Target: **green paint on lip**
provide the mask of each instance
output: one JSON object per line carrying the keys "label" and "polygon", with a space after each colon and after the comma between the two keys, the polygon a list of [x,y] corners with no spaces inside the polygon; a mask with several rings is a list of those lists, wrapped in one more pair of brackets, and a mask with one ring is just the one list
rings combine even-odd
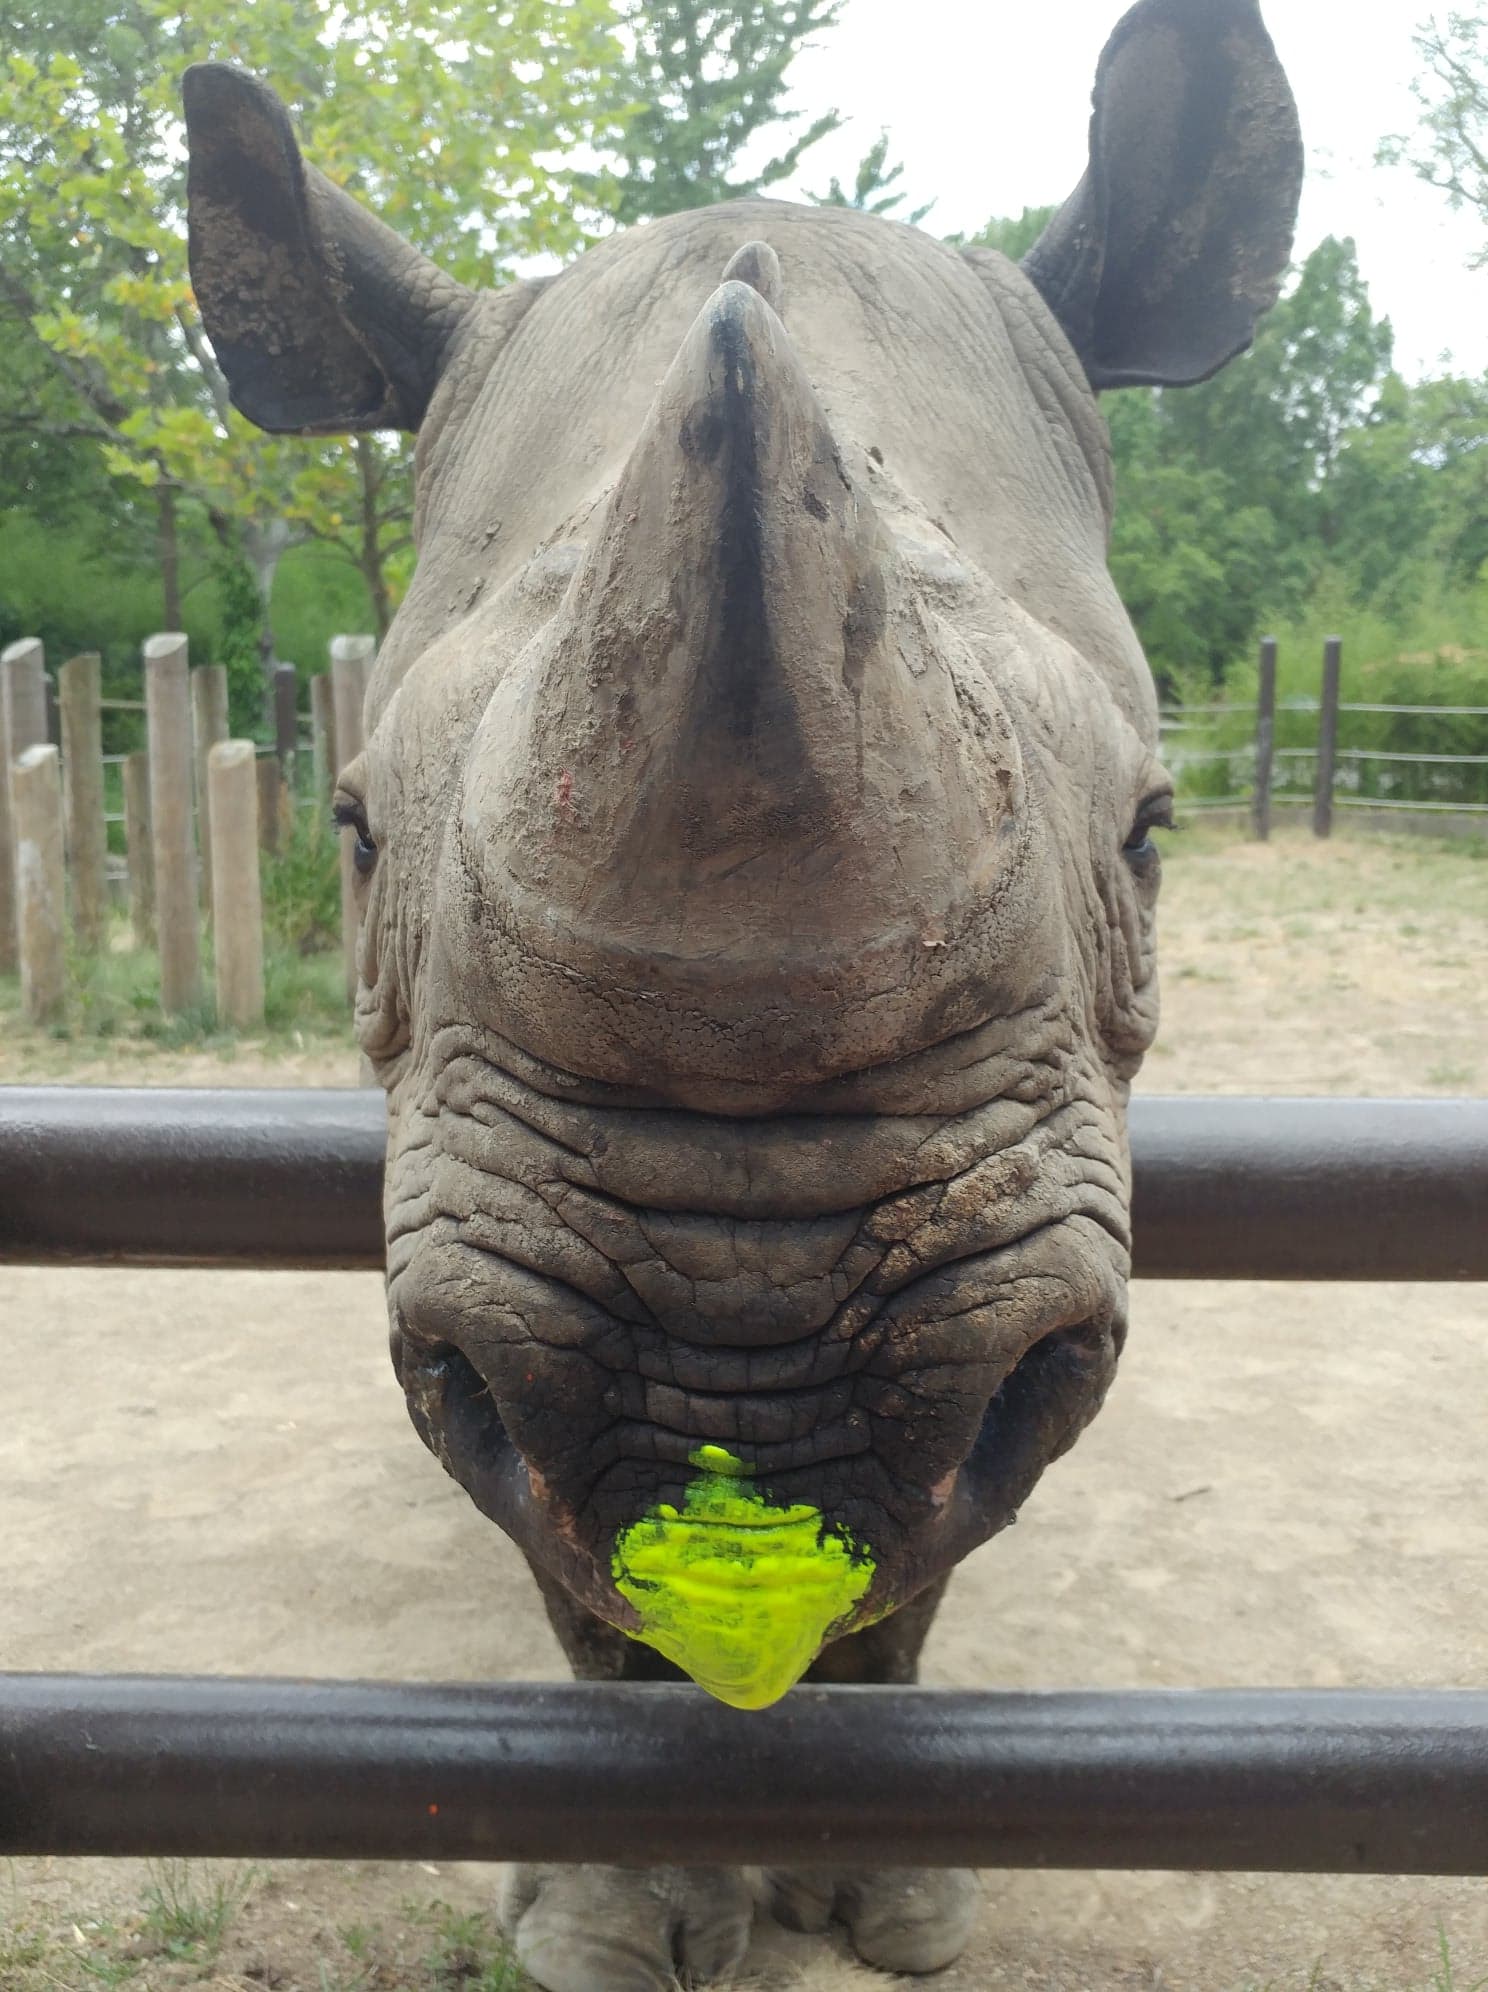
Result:
{"label": "green paint on lip", "polygon": [[846,1616],[868,1590],[875,1563],[810,1505],[774,1506],[747,1483],[753,1469],[722,1448],[708,1445],[689,1456],[700,1477],[688,1486],[682,1509],[666,1504],[620,1533],[611,1563],[616,1589],[636,1610],[642,1625],[630,1634],[664,1654],[716,1698],[740,1709],[763,1709],[783,1696],[816,1657],[831,1626]]}

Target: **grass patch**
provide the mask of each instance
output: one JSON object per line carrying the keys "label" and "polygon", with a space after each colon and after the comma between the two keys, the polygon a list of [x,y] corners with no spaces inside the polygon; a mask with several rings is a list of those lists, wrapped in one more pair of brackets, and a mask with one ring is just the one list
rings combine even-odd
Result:
{"label": "grass patch", "polygon": [[290,836],[277,854],[261,859],[261,886],[266,944],[279,953],[301,957],[340,953],[340,903],[339,834],[331,821],[328,803],[300,798],[293,809]]}
{"label": "grass patch", "polygon": [[492,1917],[482,1912],[463,1911],[439,1899],[426,1902],[406,1901],[401,1908],[401,1924],[389,1926],[358,1922],[341,1926],[336,1933],[345,1956],[317,1960],[315,1992],[537,1992],[515,1959],[506,1938]]}
{"label": "grass patch", "polygon": [[[214,1002],[212,936],[205,919],[201,931],[201,1001],[169,1016],[160,1006],[158,953],[152,948],[135,949],[128,917],[118,908],[111,910],[104,946],[94,954],[70,948],[65,1013],[43,1028],[22,1019],[19,978],[0,976],[0,1029],[12,1067],[4,1076],[22,1078],[43,1066],[66,1068],[67,1058],[55,1048],[70,1045],[90,1055],[111,1044],[139,1044],[170,1052],[209,1051],[229,1059],[241,1038],[218,1024]],[[301,1049],[309,1038],[350,1043],[350,1007],[345,996],[340,933],[339,847],[327,806],[304,798],[293,809],[289,836],[278,854],[261,856],[265,989],[265,1024],[247,1035],[259,1043],[288,1039]]]}
{"label": "grass patch", "polygon": [[1438,1063],[1427,1068],[1425,1079],[1428,1085],[1454,1091],[1469,1091],[1475,1083],[1477,1072],[1470,1066],[1447,1063]]}
{"label": "grass patch", "polygon": [[1471,1982],[1457,1975],[1445,1930],[1438,1924],[1439,1963],[1429,1982],[1428,1992],[1488,1992],[1488,1976],[1477,1978]]}
{"label": "grass patch", "polygon": [[11,1983],[11,1975],[44,1963],[49,1941],[42,1933],[33,1929],[18,1928],[0,1929],[0,1985]]}
{"label": "grass patch", "polygon": [[208,1966],[217,1960],[230,1926],[260,1878],[260,1870],[250,1867],[219,1868],[215,1864],[204,1872],[187,1860],[160,1860],[149,1863],[150,1878],[145,1891],[141,1934],[154,1940],[163,1956]]}
{"label": "grass patch", "polygon": [[480,1912],[460,1912],[439,1901],[425,1912],[432,1924],[433,1941],[423,1961],[433,1989],[460,1988],[462,1992],[527,1992],[532,1983],[516,1961],[506,1938],[492,1918]]}
{"label": "grass patch", "polygon": [[237,1919],[263,1872],[257,1868],[163,1860],[146,1863],[147,1879],[138,1913],[117,1922],[88,1916],[52,1929],[33,1922],[0,1925],[0,1986],[7,1992],[97,1992],[97,1988],[135,1986],[139,1992],[196,1984],[212,1976]]}
{"label": "grass patch", "polygon": [[1167,899],[1180,896],[1209,915],[1203,925],[1209,940],[1259,939],[1276,931],[1277,922],[1294,922],[1294,939],[1309,938],[1303,928],[1320,917],[1396,915],[1395,929],[1414,944],[1410,953],[1419,959],[1422,938],[1440,938],[1444,924],[1462,917],[1488,918],[1488,838],[1394,837],[1348,826],[1328,841],[1316,840],[1303,825],[1282,825],[1265,847],[1249,841],[1241,828],[1195,818],[1184,821],[1162,844]]}
{"label": "grass patch", "polygon": [[265,953],[265,1020],[262,1027],[242,1035],[218,1025],[213,998],[211,937],[202,938],[202,1001],[181,1012],[167,1015],[160,1006],[158,954],[153,950],[134,950],[129,944],[127,920],[117,915],[112,918],[107,948],[94,955],[70,954],[66,1009],[60,1020],[40,1027],[23,1019],[19,978],[0,976],[0,1039],[5,1046],[4,1078],[17,1080],[43,1072],[60,1077],[71,1063],[112,1047],[139,1046],[167,1052],[208,1052],[229,1062],[242,1042],[302,1048],[310,1041],[350,1045],[352,1015],[345,995],[341,952],[305,952],[271,940]]}
{"label": "grass patch", "polygon": [[[281,1984],[315,1992],[536,1992],[492,1916],[456,1907],[443,1900],[388,1901],[385,1914],[361,1901],[358,1919],[327,1927],[312,1916],[293,1926],[275,1918],[282,1890],[273,1873],[221,1863],[152,1862],[139,1913],[116,1922],[61,1920],[57,1927],[0,1923],[0,1985],[4,1992],[95,1992],[99,1986],[133,1987],[135,1992],[183,1992],[194,1985],[224,1992]],[[1472,1961],[1439,1924],[1429,1955],[1393,1966],[1356,1969],[1320,1957],[1264,1979],[1232,1976],[1221,1963],[1208,1981],[1212,1992],[1488,1992],[1482,1957]],[[718,1992],[755,1986],[781,1992],[789,1985],[847,1984],[825,1945],[817,1958],[788,1966],[776,1964],[760,1981],[746,1975]]]}

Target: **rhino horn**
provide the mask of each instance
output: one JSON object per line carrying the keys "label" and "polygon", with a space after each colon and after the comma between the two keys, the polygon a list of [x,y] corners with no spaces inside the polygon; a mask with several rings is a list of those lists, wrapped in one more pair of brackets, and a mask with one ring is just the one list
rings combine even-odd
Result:
{"label": "rhino horn", "polygon": [[867,457],[854,476],[783,322],[751,282],[725,280],[690,327],[614,488],[595,513],[585,553],[542,645],[487,712],[466,799],[467,849],[479,846],[487,900],[501,902],[533,951],[585,978],[689,995],[707,1010],[755,991],[840,1006],[873,953],[935,945],[965,908],[1002,805],[967,763],[967,742],[950,675],[866,490]]}
{"label": "rhino horn", "polygon": [[645,740],[644,767],[615,794],[623,840],[707,869],[817,839],[830,827],[852,788],[855,688],[884,629],[885,590],[874,509],[849,481],[827,422],[781,320],[751,284],[728,280],[715,293],[692,328],[607,510],[576,589],[572,640],[589,673],[601,671],[624,740]]}

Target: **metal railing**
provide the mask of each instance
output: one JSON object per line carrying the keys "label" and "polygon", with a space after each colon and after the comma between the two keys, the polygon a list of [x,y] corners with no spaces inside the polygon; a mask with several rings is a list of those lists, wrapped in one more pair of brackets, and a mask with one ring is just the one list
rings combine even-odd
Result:
{"label": "metal railing", "polygon": [[[15,1088],[0,1091],[0,1262],[381,1269],[383,1261],[381,1198],[385,1113],[380,1091]],[[1488,1101],[1138,1097],[1130,1109],[1135,1275],[1144,1278],[1322,1280],[1488,1280]]]}
{"label": "metal railing", "polygon": [[[1479,1874],[1488,1869],[1488,1692],[1246,1691],[1027,1695],[803,1686],[765,1714],[740,1715],[687,1688],[644,1685],[426,1685],[0,1674],[0,1853],[659,1862],[727,1861]],[[371,1093],[202,1093],[0,1088],[0,1262],[353,1267],[381,1263],[382,1098]],[[1136,1271],[1151,1278],[1488,1279],[1488,1101],[1136,1099],[1131,1113]]]}
{"label": "metal railing", "polygon": [[798,1688],[771,1711],[742,1715],[686,1687],[543,1684],[431,1685],[0,1675],[0,1853],[643,1862],[946,1865],[1481,1874],[1488,1870],[1488,1694],[1267,1691],[1008,1694],[878,1688]]}

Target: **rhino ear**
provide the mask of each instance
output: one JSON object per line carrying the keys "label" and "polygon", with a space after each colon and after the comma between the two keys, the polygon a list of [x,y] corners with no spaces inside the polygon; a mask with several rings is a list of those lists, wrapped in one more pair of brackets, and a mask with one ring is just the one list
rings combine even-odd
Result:
{"label": "rhino ear", "polygon": [[1275,302],[1289,259],[1304,162],[1295,104],[1255,0],[1140,0],[1117,26],[1101,58],[1095,87],[1088,172],[1021,264],[1069,336],[1094,387],[1186,384],[1204,380],[1252,342],[1257,321]]}
{"label": "rhino ear", "polygon": [[258,426],[273,432],[332,433],[389,428],[418,429],[453,335],[475,298],[302,158],[288,115],[279,99],[255,79],[223,63],[203,63],[185,72],[183,94],[190,151],[188,182],[190,269],[199,307],[236,407]]}

